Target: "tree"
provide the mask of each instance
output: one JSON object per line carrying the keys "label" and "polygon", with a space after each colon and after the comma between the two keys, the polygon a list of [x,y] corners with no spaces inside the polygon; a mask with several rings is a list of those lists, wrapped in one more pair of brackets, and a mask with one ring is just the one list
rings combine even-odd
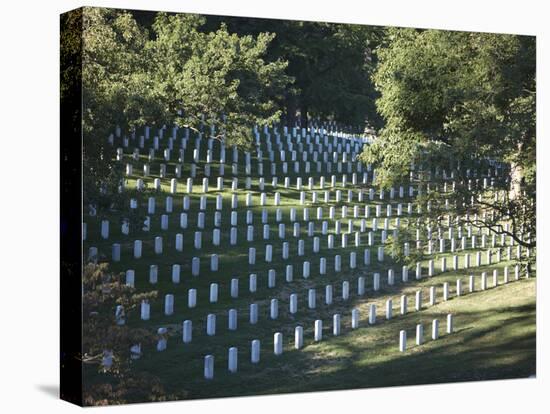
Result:
{"label": "tree", "polygon": [[[135,346],[139,349],[143,346],[151,345],[155,337],[146,329],[127,326],[126,319],[135,313],[142,301],[154,300],[157,295],[156,291],[137,293],[134,288],[125,284],[122,274],[116,274],[110,271],[106,263],[87,263],[84,267],[82,279],[82,353],[80,357],[87,370],[93,369],[97,372],[96,380],[85,384],[84,400],[87,405],[97,405],[126,403],[137,400],[147,399],[156,401],[167,398],[157,378],[144,374],[137,374],[132,371],[131,348]],[[138,398],[133,394],[139,393]],[[138,351],[133,354],[139,356]]]}
{"label": "tree", "polygon": [[223,27],[212,33],[203,33],[198,30],[205,20],[201,16],[184,14],[170,15],[158,13],[150,30],[139,25],[130,13],[125,11],[94,8],[83,8],[82,55],[83,126],[84,205],[93,204],[101,212],[123,204],[131,193],[119,191],[123,178],[122,164],[115,162],[115,148],[107,143],[107,138],[118,125],[121,136],[129,136],[145,125],[160,126],[167,124],[186,126],[197,131],[210,124],[218,126],[215,138],[225,140],[229,144],[248,149],[252,142],[252,128],[254,124],[268,124],[277,121],[281,113],[276,102],[292,79],[284,73],[286,62],[279,60],[266,62],[263,57],[274,35],[262,33],[255,37],[231,34]]}
{"label": "tree", "polygon": [[148,75],[147,68],[150,64],[150,56],[146,47],[148,40],[148,33],[138,26],[129,14],[115,10],[94,8],[83,8],[82,43],[82,125],[84,182],[84,205],[94,204],[100,212],[109,209],[114,205],[120,205],[125,199],[125,194],[119,191],[123,175],[122,164],[111,161],[115,158],[115,148],[107,143],[107,138],[118,125],[124,135],[148,123],[155,124],[167,117],[157,92],[156,86]]}
{"label": "tree", "polygon": [[[230,34],[224,25],[214,32],[205,33],[197,30],[206,21],[202,16],[181,14],[171,15],[159,13],[152,25],[157,37],[148,45],[153,52],[156,72],[151,75],[162,90],[162,100],[167,104],[176,124],[189,126],[197,130],[204,124],[217,126],[220,132],[215,137],[226,141],[228,145],[235,145],[246,148],[251,144],[251,127],[256,124],[263,125],[271,124],[279,120],[281,111],[277,104],[291,79],[284,71],[288,63],[280,59],[266,63],[264,59],[269,43],[274,39],[274,34],[260,33],[255,37],[250,35],[242,36]],[[183,110],[183,116],[177,116],[176,109]]]}
{"label": "tree", "polygon": [[366,119],[372,126],[378,126],[380,120],[374,106],[375,91],[370,75],[376,64],[376,57],[371,53],[383,37],[383,29],[373,26],[315,22],[237,17],[207,16],[207,30],[214,30],[222,24],[227,25],[229,31],[239,34],[257,34],[265,31],[276,34],[268,49],[268,59],[282,59],[288,62],[287,74],[295,78],[294,87],[288,90],[281,105],[285,107],[287,114],[287,123],[291,125],[296,122],[296,111],[299,110],[303,126],[307,126],[307,117],[313,118],[332,119],[338,122],[355,125],[364,125]]}
{"label": "tree", "polygon": [[[125,11],[93,8],[85,8],[69,15],[62,25],[62,100],[79,109],[79,84],[71,81],[82,80],[82,119],[76,110],[73,122],[82,124],[84,205],[93,204],[101,216],[113,210],[121,210],[130,197],[139,197],[135,190],[122,190],[123,164],[116,161],[115,146],[109,144],[107,139],[114,131],[122,137],[139,132],[144,125],[160,127],[165,124],[175,124],[199,131],[205,125],[216,124],[218,133],[215,138],[224,140],[227,144],[246,148],[252,143],[252,125],[274,123],[281,113],[275,101],[291,80],[284,72],[286,65],[284,61],[264,62],[263,56],[274,35],[240,36],[230,34],[223,27],[211,34],[198,31],[205,19],[196,15],[157,15],[150,30],[138,24],[131,14]],[[85,403],[91,405],[124,403],[139,400],[159,400],[177,398],[165,395],[158,378],[132,372],[131,346],[152,344],[153,334],[147,330],[127,326],[123,321],[133,313],[143,300],[155,299],[156,292],[138,294],[123,282],[123,275],[111,273],[106,264],[87,263],[82,278],[83,349],[80,357],[87,370],[97,371],[95,379],[84,391]],[[136,223],[141,221],[137,210],[124,217]]]}
{"label": "tree", "polygon": [[[362,159],[377,166],[377,183],[385,188],[412,179],[424,190],[419,200],[426,206],[430,201],[430,212],[425,207],[423,213],[437,222],[453,208],[453,213],[466,216],[465,221],[498,234],[507,234],[525,248],[536,247],[535,126],[535,39],[529,36],[393,28],[388,30],[388,36],[376,52],[379,62],[373,78],[380,97],[375,104],[386,123],[372,146],[366,147]],[[444,186],[443,169],[448,173],[453,170],[454,187]],[[487,178],[487,170],[499,175]],[[411,165],[416,167],[414,175],[410,175]]]}

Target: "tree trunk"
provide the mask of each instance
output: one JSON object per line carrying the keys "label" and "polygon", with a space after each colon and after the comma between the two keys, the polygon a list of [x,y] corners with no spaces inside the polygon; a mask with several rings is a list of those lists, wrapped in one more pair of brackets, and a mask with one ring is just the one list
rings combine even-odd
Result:
{"label": "tree trunk", "polygon": [[296,111],[297,107],[296,102],[294,97],[292,96],[287,95],[286,98],[286,122],[288,127],[291,128],[295,126],[296,124]]}
{"label": "tree trunk", "polygon": [[[513,161],[511,162],[510,183],[509,197],[511,201],[512,200],[517,199],[521,194],[523,186],[524,175],[524,171],[522,166],[517,162]],[[522,152],[523,146],[521,142],[518,146],[518,154]]]}
{"label": "tree trunk", "polygon": [[510,184],[509,199],[513,200],[519,197],[521,193],[522,189],[523,174],[523,170],[522,166],[512,161],[511,166],[511,171],[510,176],[511,180]]}
{"label": "tree trunk", "polygon": [[302,103],[301,110],[301,127],[304,128],[308,128],[308,118],[307,113],[308,109],[307,105],[303,104]]}

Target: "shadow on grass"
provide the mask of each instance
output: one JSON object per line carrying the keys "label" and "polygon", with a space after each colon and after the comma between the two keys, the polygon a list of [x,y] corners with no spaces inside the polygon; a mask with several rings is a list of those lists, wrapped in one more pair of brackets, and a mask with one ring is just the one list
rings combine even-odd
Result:
{"label": "shadow on grass", "polygon": [[[519,378],[527,378],[536,373],[535,303],[526,305],[494,308],[481,312],[459,312],[460,322],[453,334],[442,334],[438,340],[432,341],[427,331],[424,337],[426,342],[420,346],[414,346],[414,326],[410,319],[421,319],[423,323],[442,316],[435,308],[375,325],[352,331],[337,337],[328,336],[320,343],[312,343],[309,333],[303,350],[285,350],[283,356],[277,357],[270,353],[262,356],[261,366],[253,366],[245,362],[239,368],[239,374],[231,374],[224,372],[225,359],[217,360],[216,387],[207,386],[207,382],[198,376],[193,383],[178,384],[187,390],[189,399],[337,390],[363,388]],[[410,335],[406,353],[399,353],[397,343],[399,329],[406,329]],[[443,319],[439,332],[444,332]]]}

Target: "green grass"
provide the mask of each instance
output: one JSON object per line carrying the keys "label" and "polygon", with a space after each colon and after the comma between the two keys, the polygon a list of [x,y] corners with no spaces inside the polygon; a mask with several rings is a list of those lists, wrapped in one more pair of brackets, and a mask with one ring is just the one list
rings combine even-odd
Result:
{"label": "green grass", "polygon": [[[211,246],[216,191],[211,177],[202,249],[199,253],[193,247],[200,192],[201,174],[197,176],[188,214],[188,230],[179,229],[179,214],[182,210],[183,192],[175,196],[169,231],[160,231],[160,216],[164,211],[164,194],[157,195],[157,209],[148,233],[133,229],[128,237],[123,235],[117,222],[122,215],[114,213],[111,217],[111,236],[107,241],[100,239],[100,218],[85,217],[88,235],[83,252],[96,245],[110,260],[111,243],[118,242],[122,246],[121,262],[111,264],[114,271],[135,270],[137,290],[159,290],[160,297],[151,305],[151,320],[140,321],[139,312],[128,315],[127,324],[155,330],[162,325],[170,329],[167,351],[162,352],[145,347],[143,357],[134,363],[134,371],[147,372],[159,377],[167,392],[185,393],[186,398],[197,398],[355,388],[503,378],[527,377],[535,372],[535,279],[515,281],[512,268],[509,285],[468,293],[468,275],[475,274],[476,290],[480,288],[479,278],[482,271],[488,272],[488,286],[492,287],[492,269],[499,267],[500,284],[503,278],[502,267],[511,261],[488,266],[482,253],[482,267],[456,271],[452,271],[451,253],[434,254],[436,275],[427,278],[427,259],[423,263],[423,279],[415,280],[414,268],[409,269],[409,282],[401,283],[401,263],[396,263],[386,254],[384,263],[377,263],[376,249],[380,242],[380,231],[376,232],[375,242],[371,249],[371,266],[363,266],[363,253],[373,218],[367,219],[367,232],[363,233],[360,248],[353,247],[353,237],[348,238],[348,249],[340,248],[340,237],[335,235],[335,249],[327,250],[326,237],[321,235],[321,222],[316,220],[316,206],[323,207],[324,217],[329,223],[329,234],[334,232],[334,224],[328,218],[328,206],[359,205],[356,195],[352,203],[347,203],[346,190],[352,188],[350,175],[348,188],[343,189],[339,179],[337,188],[342,189],[342,203],[334,203],[334,188],[328,205],[323,202],[322,191],[318,194],[320,202],[313,206],[307,198],[311,221],[315,222],[315,235],[320,237],[320,253],[312,254],[313,239],[308,237],[298,202],[299,193],[295,188],[295,174],[290,174],[292,188],[284,189],[279,168],[281,204],[291,256],[289,261],[281,258],[282,240],[278,237],[270,178],[266,180],[267,206],[271,228],[270,240],[263,240],[257,176],[253,180],[254,207],[245,207],[244,177],[239,175],[238,245],[229,247],[231,169],[226,167],[221,247]],[[208,354],[215,355],[215,378],[209,382],[203,378],[203,357]],[[227,372],[227,353],[230,346],[238,347],[238,374]],[[180,326],[184,319],[193,320],[193,342],[183,345]],[[293,204],[297,209],[297,218],[301,223],[301,236],[294,239],[288,211]],[[256,365],[250,363],[250,342],[254,339],[261,340],[261,362]],[[254,214],[254,242],[246,243],[246,212],[249,208]],[[216,337],[207,337],[205,327],[207,313],[217,314]],[[293,350],[294,329],[298,324],[304,327],[304,349]],[[313,324],[316,319],[324,320],[324,340],[319,343],[313,343]],[[398,352],[398,337],[400,329],[407,329],[410,347],[405,354]],[[273,355],[273,335],[282,331],[284,339],[284,353],[280,356]],[[175,295],[175,314],[164,316],[164,296],[167,292]],[[238,310],[238,330],[227,330],[227,312],[231,307]],[[342,314],[342,336],[332,337],[332,316],[335,312]],[[423,323],[426,343],[418,347],[413,346],[416,323]],[[307,310],[307,292],[308,288],[317,288],[317,309]],[[451,335],[444,334],[446,313],[454,313],[456,331]],[[249,325],[249,303],[259,304],[259,324]],[[431,321],[434,317],[440,320],[441,339],[431,342]],[[269,300],[279,298],[279,318],[273,321],[269,319]],[[191,287],[198,290],[197,308],[187,309],[187,292]],[[368,307],[374,302],[377,306],[377,325],[367,327]],[[292,315],[287,311],[290,293],[298,293],[298,314]],[[143,257],[137,260],[132,259],[134,239],[143,239]],[[155,286],[148,283],[150,263],[159,266],[159,281]],[[219,283],[219,301],[209,304],[209,286],[213,281]],[[232,299],[228,291],[232,277],[239,277],[239,299]],[[162,234],[164,241],[164,255],[154,255],[153,238]],[[181,264],[181,283],[174,285],[171,281],[171,264]],[[409,298],[409,314],[399,316],[399,297],[404,294]],[[192,256],[201,256],[201,273],[197,278],[191,275]],[[326,284],[333,284],[334,303],[328,307],[323,301]],[[258,291],[253,293],[248,292],[248,276],[251,272],[258,274]],[[358,276],[367,276],[367,290],[364,296],[357,296],[357,280]],[[354,307],[360,310],[360,329],[351,330],[351,311]],[[220,271],[211,273],[208,258],[213,252],[219,255]],[[414,312],[414,292],[420,289],[423,293],[423,310]],[[277,275],[276,288],[267,289],[267,271],[274,268]],[[393,298],[393,320],[384,319],[385,300]],[[294,264],[294,281],[286,284],[284,273],[286,264]],[[184,252],[175,251],[175,233],[184,233]],[[345,302],[341,296],[341,286],[344,279],[350,282],[350,298]],[[429,287],[437,286],[438,304],[429,307]],[[381,272],[381,290],[373,292],[372,277],[373,272]],[[273,263],[264,263],[265,244],[273,244]],[[311,277],[302,279],[302,263],[305,259],[311,261]],[[248,247],[257,247],[256,265],[248,266]],[[449,281],[451,300],[442,303],[442,284]],[[349,254],[352,250],[357,252],[357,269],[349,269]],[[327,275],[319,275],[319,257],[327,258]],[[102,380],[100,375],[88,368],[85,378],[91,382]],[[334,257],[337,253],[342,256],[342,272],[334,272]],[[395,269],[395,286],[386,285],[388,268]],[[461,278],[464,296],[456,298],[455,291],[456,278]],[[447,273],[439,274],[440,256],[447,256]],[[305,241],[305,256],[297,257],[297,245],[300,238]],[[403,202],[402,224],[407,221],[406,204],[409,199],[395,199],[391,202]],[[369,205],[383,204],[382,215],[389,198],[366,201]],[[138,196],[142,208],[146,209],[146,197]],[[179,191],[184,191],[185,178],[180,178]],[[463,252],[459,252],[459,269],[463,267]],[[135,177],[130,177],[128,188],[135,186]],[[342,232],[347,230],[347,219],[342,220]],[[158,160],[152,163],[152,171],[158,171]],[[140,164],[134,166],[134,174],[142,171]],[[354,227],[358,232],[360,219],[354,219]],[[471,265],[475,265],[475,255],[471,254]],[[182,177],[189,173],[186,163]],[[331,174],[323,173],[329,184]],[[264,172],[269,172],[268,164],[264,162]],[[349,208],[348,218],[354,211]],[[308,184],[304,174],[304,187]]]}

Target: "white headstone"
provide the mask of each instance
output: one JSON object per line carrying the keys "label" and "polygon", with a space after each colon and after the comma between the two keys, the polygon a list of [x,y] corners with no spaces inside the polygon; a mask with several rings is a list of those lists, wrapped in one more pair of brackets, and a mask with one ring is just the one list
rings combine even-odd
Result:
{"label": "white headstone", "polygon": [[387,301],[386,299],[386,319],[388,320],[392,319],[393,309],[393,303],[392,299],[388,299]]}
{"label": "white headstone", "polygon": [[204,378],[207,379],[213,379],[214,375],[214,356],[212,355],[206,355],[204,359]]}
{"label": "white headstone", "polygon": [[207,335],[210,336],[214,336],[216,331],[216,315],[214,314],[208,314],[207,317]]}
{"label": "white headstone", "polygon": [[359,326],[359,317],[360,317],[358,309],[352,309],[351,316],[352,319],[351,324],[352,329],[357,329]]}
{"label": "white headstone", "polygon": [[228,351],[228,371],[232,373],[238,372],[237,371],[238,359],[238,352],[236,347],[230,347]]}
{"label": "white headstone", "polygon": [[165,296],[165,302],[164,311],[165,315],[172,315],[174,311],[174,295],[172,294],[168,294],[166,295]]}
{"label": "white headstone", "polygon": [[420,311],[422,307],[422,292],[423,291],[419,290],[415,292],[415,309],[416,311]]}
{"label": "white headstone", "polygon": [[339,336],[341,332],[341,315],[339,314],[334,314],[333,317],[333,335],[335,336]]}
{"label": "white headstone", "polygon": [[256,339],[251,342],[251,363],[255,363],[253,364],[259,363],[260,359],[260,341]]}
{"label": "white headstone", "polygon": [[405,315],[406,314],[408,309],[407,302],[407,297],[406,295],[402,295],[400,299],[400,311],[401,315]]}
{"label": "white headstone", "polygon": [[448,314],[447,317],[447,332],[448,334],[452,333],[454,328],[453,325],[453,316],[452,314]]}
{"label": "white headstone", "polygon": [[183,323],[183,333],[182,338],[184,343],[190,343],[192,340],[192,321],[186,319]]}
{"label": "white headstone", "polygon": [[278,332],[274,334],[274,354],[277,355],[281,355],[283,352],[283,334],[279,332]]}
{"label": "white headstone", "polygon": [[192,308],[196,307],[197,297],[197,290],[195,289],[189,289],[188,292],[188,308]]}
{"label": "white headstone", "polygon": [[401,330],[400,332],[399,339],[399,351],[401,352],[405,352],[406,350],[407,335],[405,330]]}
{"label": "white headstone", "polygon": [[435,318],[432,322],[432,338],[433,340],[437,340],[439,336],[439,321],[436,319]]}
{"label": "white headstone", "polygon": [[369,309],[369,324],[371,324],[371,325],[376,323],[376,305],[374,304],[370,304]]}
{"label": "white headstone", "polygon": [[252,304],[250,304],[250,316],[249,320],[250,324],[256,324],[258,321],[258,305],[254,303]]}
{"label": "white headstone", "polygon": [[295,349],[301,349],[303,346],[303,327],[301,326],[297,326],[295,329]]}
{"label": "white headstone", "polygon": [[314,339],[317,343],[318,342],[322,340],[322,331],[323,327],[322,320],[316,320],[314,324]]}
{"label": "white headstone", "polygon": [[417,324],[416,327],[416,345],[421,345],[423,342],[423,325],[421,324]]}

